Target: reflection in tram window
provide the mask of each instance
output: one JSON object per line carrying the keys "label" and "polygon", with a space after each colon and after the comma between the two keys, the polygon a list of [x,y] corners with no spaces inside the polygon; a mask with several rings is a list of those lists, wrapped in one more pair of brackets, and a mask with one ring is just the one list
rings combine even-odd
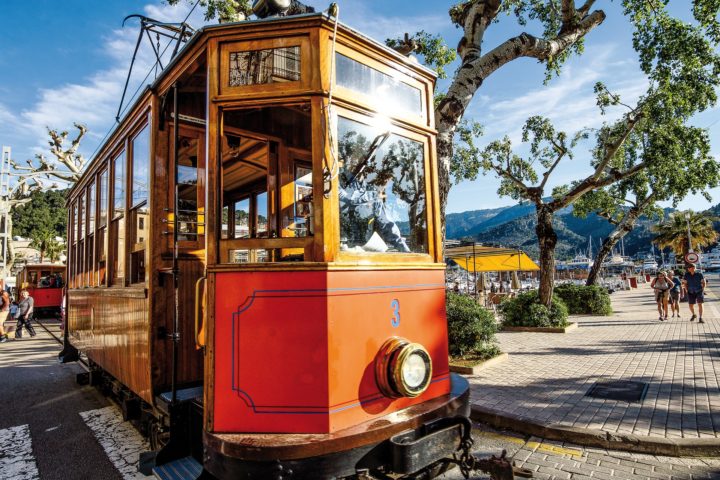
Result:
{"label": "reflection in tram window", "polygon": [[340,247],[342,251],[359,252],[404,252],[427,253],[427,228],[423,145],[419,142],[339,116],[338,123],[339,156],[341,161],[340,182]]}
{"label": "reflection in tram window", "polygon": [[230,74],[229,78],[230,86],[239,86],[294,81],[300,80],[300,46],[237,52],[230,52]]}
{"label": "reflection in tram window", "polygon": [[423,115],[422,98],[420,90],[342,54],[336,52],[336,82],[338,86],[344,87],[364,94],[382,107],[383,111],[389,111],[393,112],[400,111],[407,112],[419,116]]}
{"label": "reflection in tram window", "polygon": [[239,249],[235,250],[229,250],[229,254],[228,263],[261,263],[268,262],[273,256],[273,250],[261,249]]}
{"label": "reflection in tram window", "polygon": [[309,165],[303,165],[295,164],[295,196],[294,229],[296,237],[303,237],[313,235],[313,207],[312,202],[313,198],[312,181],[312,170]]}

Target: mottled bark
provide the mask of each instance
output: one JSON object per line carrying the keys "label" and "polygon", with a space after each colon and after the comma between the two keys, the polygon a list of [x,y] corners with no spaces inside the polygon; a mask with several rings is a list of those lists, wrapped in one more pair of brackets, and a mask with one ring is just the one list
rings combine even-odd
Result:
{"label": "mottled bark", "polygon": [[550,308],[551,304],[554,287],[555,257],[555,250],[557,243],[557,235],[553,227],[552,222],[554,216],[554,212],[547,204],[536,204],[536,211],[537,221],[536,232],[538,239],[540,254],[540,273],[539,296],[540,303]]}

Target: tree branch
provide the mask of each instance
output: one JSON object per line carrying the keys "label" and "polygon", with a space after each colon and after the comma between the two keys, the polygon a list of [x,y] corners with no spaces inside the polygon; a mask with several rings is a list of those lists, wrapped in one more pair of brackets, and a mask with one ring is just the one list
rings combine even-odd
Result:
{"label": "tree branch", "polygon": [[598,164],[591,178],[597,179],[602,175],[609,163],[615,155],[620,147],[625,141],[643,115],[640,112],[636,114],[633,113],[626,115],[625,127],[621,135],[613,141],[609,142],[602,159]]}
{"label": "tree branch", "polygon": [[505,178],[510,181],[519,189],[524,193],[528,195],[530,188],[526,185],[518,178],[511,173],[508,169],[504,169],[498,165],[492,164],[491,166],[500,177]]}
{"label": "tree branch", "polygon": [[558,157],[553,164],[543,175],[543,179],[541,183],[538,188],[541,190],[543,190],[551,174],[560,162],[565,155],[567,151],[563,151]]}
{"label": "tree branch", "polygon": [[485,0],[470,2],[462,7],[462,15],[457,19],[462,21],[458,23],[462,26],[464,33],[463,37],[460,41],[457,50],[464,64],[478,57],[480,53],[485,32],[488,26],[497,15],[501,4],[501,0]]}

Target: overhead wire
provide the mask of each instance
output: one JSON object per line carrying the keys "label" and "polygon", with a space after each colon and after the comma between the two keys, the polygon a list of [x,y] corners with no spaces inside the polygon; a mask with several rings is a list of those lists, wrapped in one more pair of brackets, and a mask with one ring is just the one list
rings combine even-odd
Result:
{"label": "overhead wire", "polygon": [[[121,110],[119,117],[122,117],[128,110],[139,93],[146,85],[147,80],[154,70],[156,73],[158,64],[172,43],[172,39],[170,39],[161,53],[157,56],[156,60],[150,68],[144,78],[139,84],[137,88],[128,101],[124,109]],[[104,136],[99,143],[97,147],[89,157],[91,159],[95,157],[95,156],[102,147],[107,139],[117,126],[113,123],[109,128]],[[200,2],[200,0],[196,0],[193,6],[181,23],[185,23],[193,12]]]}

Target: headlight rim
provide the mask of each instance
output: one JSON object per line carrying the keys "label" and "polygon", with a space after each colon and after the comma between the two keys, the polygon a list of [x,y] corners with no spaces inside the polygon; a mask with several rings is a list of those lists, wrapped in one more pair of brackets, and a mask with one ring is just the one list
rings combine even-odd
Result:
{"label": "headlight rim", "polygon": [[[376,382],[382,394],[391,398],[399,398],[403,397],[414,398],[425,392],[431,383],[432,377],[432,359],[426,348],[421,344],[412,342],[400,337],[391,337],[382,345],[375,363],[375,372]],[[404,362],[412,355],[418,353],[422,356],[426,367],[426,372],[421,383],[416,387],[407,384],[402,373]]]}

